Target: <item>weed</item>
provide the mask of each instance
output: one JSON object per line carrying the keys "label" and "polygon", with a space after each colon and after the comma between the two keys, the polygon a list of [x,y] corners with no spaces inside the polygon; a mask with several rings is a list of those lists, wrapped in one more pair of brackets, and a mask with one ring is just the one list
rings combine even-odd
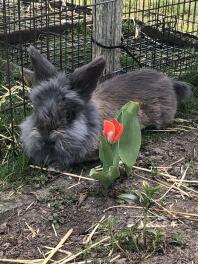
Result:
{"label": "weed", "polygon": [[172,239],[171,244],[175,245],[182,248],[182,249],[186,248],[187,244],[188,245],[186,240],[179,231],[175,233],[174,233],[172,237],[173,241]]}
{"label": "weed", "polygon": [[65,191],[62,187],[58,186],[52,186],[54,187],[50,188],[50,194],[47,198],[46,202],[49,203],[52,208],[61,210],[64,209],[64,205],[69,205],[76,204],[77,200],[78,201],[77,197],[73,194],[69,194],[65,193]]}
{"label": "weed", "polygon": [[54,225],[56,229],[59,229],[60,228],[60,224],[61,226],[64,222],[64,219],[61,215],[61,214],[55,212],[51,214],[48,218],[49,221]]}
{"label": "weed", "polygon": [[67,207],[69,205],[76,204],[77,200],[77,199],[74,194],[68,195],[70,194],[65,193],[65,189],[64,191],[63,187],[57,185],[50,188],[50,192],[49,196],[45,199],[45,201],[49,206],[51,209],[51,213],[48,219],[57,229],[63,224],[65,220],[63,216],[63,212],[66,204]]}
{"label": "weed", "polygon": [[130,230],[126,230],[123,233],[117,234],[117,238],[119,238],[122,245],[125,244],[125,247],[129,247],[137,252],[144,251],[146,255],[149,251],[151,255],[158,251],[158,249],[163,247],[164,243],[164,234],[161,230],[157,229],[152,230],[148,228],[148,214],[150,210],[154,203],[154,198],[155,194],[159,192],[159,187],[154,187],[150,186],[147,182],[143,182],[142,186],[144,191],[135,190],[131,192],[133,193],[127,194],[123,194],[118,197],[126,201],[135,203],[143,208],[143,225],[140,233],[138,229],[138,224],[133,225]]}

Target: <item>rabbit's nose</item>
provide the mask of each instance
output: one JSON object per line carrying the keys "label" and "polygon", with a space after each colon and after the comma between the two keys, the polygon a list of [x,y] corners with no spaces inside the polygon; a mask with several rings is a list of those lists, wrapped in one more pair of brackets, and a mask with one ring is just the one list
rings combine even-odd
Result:
{"label": "rabbit's nose", "polygon": [[52,140],[48,138],[44,138],[43,140],[46,145],[53,146],[54,145],[54,141],[52,141]]}

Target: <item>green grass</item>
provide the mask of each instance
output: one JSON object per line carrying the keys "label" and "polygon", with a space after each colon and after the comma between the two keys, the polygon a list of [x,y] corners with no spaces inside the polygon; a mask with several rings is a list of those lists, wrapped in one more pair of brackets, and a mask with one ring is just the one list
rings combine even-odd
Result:
{"label": "green grass", "polygon": [[[26,183],[41,183],[44,181],[45,173],[31,170],[29,166],[29,160],[23,153],[19,138],[20,132],[18,126],[24,118],[23,95],[22,85],[19,83],[14,74],[10,76],[10,82],[12,93],[12,100],[13,110],[10,109],[10,100],[8,88],[8,83],[5,75],[1,74],[0,77],[0,89],[1,93],[0,98],[0,110],[3,111],[0,115],[0,159],[1,163],[0,170],[0,191],[4,190],[8,188],[18,188],[21,184]],[[31,106],[27,104],[26,107],[26,113],[30,112]],[[25,87],[25,93],[27,96],[27,87]],[[22,105],[19,107],[14,107],[19,104]]]}
{"label": "green grass", "polygon": [[45,184],[49,179],[48,178],[47,172],[42,171],[34,170],[29,167],[30,163],[27,157],[21,152],[21,153],[16,156],[11,158],[4,163],[0,168],[0,191],[6,190],[12,188],[17,190],[21,185],[27,184],[40,186]]}

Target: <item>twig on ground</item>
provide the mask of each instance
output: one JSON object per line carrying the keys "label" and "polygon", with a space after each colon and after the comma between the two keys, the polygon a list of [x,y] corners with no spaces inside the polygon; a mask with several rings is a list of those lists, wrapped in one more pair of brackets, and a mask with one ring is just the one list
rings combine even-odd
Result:
{"label": "twig on ground", "polygon": [[43,170],[45,171],[58,173],[62,175],[69,176],[75,178],[76,178],[84,180],[93,181],[98,181],[96,180],[95,179],[82,176],[79,175],[66,172],[62,172],[58,170],[47,168],[43,168],[38,166],[30,165],[31,168],[36,169]]}
{"label": "twig on ground", "polygon": [[59,250],[68,238],[69,238],[73,231],[73,229],[70,229],[66,234],[60,241],[57,246],[53,249],[46,259],[41,263],[43,264],[47,264],[58,250]]}
{"label": "twig on ground", "polygon": [[[137,166],[133,166],[133,168],[138,170],[151,173],[152,171],[153,173],[153,169],[148,169],[141,167]],[[173,178],[173,179],[178,177],[165,173],[157,172],[160,174],[158,175],[164,176],[169,178]]]}
{"label": "twig on ground", "polygon": [[180,187],[184,179],[189,168],[189,165],[188,165],[183,174],[178,184],[178,187]]}
{"label": "twig on ground", "polygon": [[14,259],[1,259],[0,257],[0,262],[5,263],[3,262],[7,263],[11,263],[24,264],[42,264],[40,263],[44,260],[42,259],[30,260]]}
{"label": "twig on ground", "polygon": [[90,234],[89,234],[85,240],[86,241],[83,241],[84,244],[88,244],[91,240],[94,234],[100,225],[104,220],[105,218],[105,214],[99,221],[97,225],[96,223],[96,225]]}
{"label": "twig on ground", "polygon": [[176,164],[184,160],[186,158],[183,157],[179,159],[180,160],[175,161],[169,165],[171,167]]}
{"label": "twig on ground", "polygon": [[52,222],[52,227],[55,235],[57,238],[57,232],[55,227],[53,223]]}
{"label": "twig on ground", "polygon": [[79,256],[86,252],[87,251],[101,244],[110,239],[110,236],[108,236],[95,243],[89,246],[88,248],[84,249],[77,253],[69,257],[64,258],[58,261],[54,262],[54,264],[64,264],[69,262],[75,259]]}
{"label": "twig on ground", "polygon": [[[172,214],[176,216],[178,216],[179,215],[185,217],[183,218],[193,217],[197,218],[198,221],[198,214],[196,214],[189,212],[184,212],[169,210],[164,210],[164,206],[162,209],[157,208],[153,208],[154,211],[162,212],[166,211],[167,213],[167,211]],[[132,209],[141,209],[143,208],[139,206],[123,205],[118,205],[110,207],[109,207],[104,210],[103,211],[103,212],[107,212],[109,210],[117,208],[122,208],[127,209],[125,208]]]}
{"label": "twig on ground", "polygon": [[[57,252],[63,253],[69,256],[74,255],[72,253],[66,250],[58,249]],[[45,254],[45,255],[49,255],[54,248],[52,247],[47,246],[43,246],[44,248],[49,249],[50,249],[50,251],[46,253]]]}
{"label": "twig on ground", "polygon": [[116,256],[110,260],[110,263],[112,263],[116,260],[117,260],[122,256],[120,254]]}

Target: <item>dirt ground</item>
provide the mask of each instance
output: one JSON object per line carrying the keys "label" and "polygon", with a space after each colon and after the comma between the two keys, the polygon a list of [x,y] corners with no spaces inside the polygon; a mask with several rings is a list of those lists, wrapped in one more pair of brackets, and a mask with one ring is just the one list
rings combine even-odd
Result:
{"label": "dirt ground", "polygon": [[[45,247],[55,247],[69,229],[73,227],[73,232],[62,248],[75,254],[85,247],[82,240],[93,230],[93,226],[105,215],[106,219],[110,215],[117,219],[112,232],[116,233],[124,228],[141,220],[144,211],[132,204],[130,209],[126,207],[127,203],[118,199],[118,195],[141,187],[142,180],[146,180],[150,183],[156,185],[160,182],[170,186],[174,183],[169,181],[166,177],[161,175],[142,171],[141,168],[162,167],[169,167],[166,171],[180,179],[187,168],[185,179],[190,181],[187,186],[180,186],[181,191],[162,186],[158,198],[165,194],[163,205],[168,211],[155,211],[156,218],[152,222],[152,213],[150,223],[159,226],[165,233],[165,244],[162,250],[157,251],[154,255],[147,258],[142,258],[142,254],[138,254],[134,252],[125,252],[116,248],[112,251],[108,243],[103,243],[100,247],[90,250],[87,254],[83,254],[76,259],[79,261],[88,260],[82,263],[115,263],[120,264],[124,263],[165,264],[193,264],[198,263],[198,185],[196,181],[198,177],[198,129],[182,129],[175,132],[152,132],[152,137],[145,132],[145,137],[140,156],[136,165],[140,168],[133,171],[132,177],[123,177],[115,183],[111,190],[105,195],[98,183],[85,180],[79,181],[71,177],[58,175],[53,176],[49,173],[47,183],[21,187],[18,192],[8,191],[0,194],[0,258],[23,259],[38,259],[43,258],[43,254],[50,250]],[[91,239],[95,242],[109,235],[109,229],[99,228]],[[185,241],[184,246],[173,243],[173,234],[178,232],[181,236],[180,242]],[[60,252],[52,259],[56,260],[63,258],[66,254]],[[184,212],[182,214],[176,213],[171,216],[170,211]],[[52,226],[52,221],[56,226],[57,237]],[[119,255],[116,261],[110,260]],[[193,214],[186,217],[185,212]],[[86,176],[86,167],[82,168]],[[71,261],[70,263],[80,263]]]}

